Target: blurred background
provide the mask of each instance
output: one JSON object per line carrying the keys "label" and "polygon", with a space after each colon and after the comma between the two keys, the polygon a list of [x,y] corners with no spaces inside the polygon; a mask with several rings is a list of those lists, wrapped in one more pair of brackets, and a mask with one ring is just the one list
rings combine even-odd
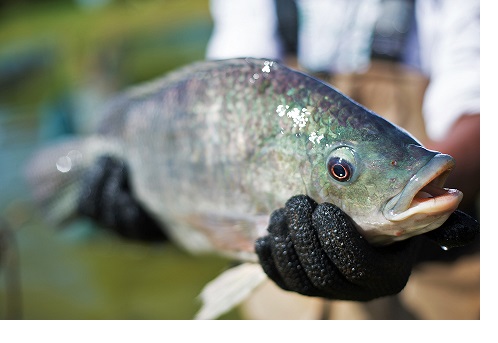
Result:
{"label": "blurred background", "polygon": [[[29,202],[29,190],[23,180],[23,166],[37,147],[67,134],[88,132],[94,125],[94,110],[113,94],[130,85],[149,80],[187,63],[204,58],[206,46],[212,27],[208,0],[0,0],[0,319],[191,319],[200,307],[198,296],[203,286],[228,267],[228,261],[212,256],[201,258],[189,255],[169,244],[148,245],[126,241],[96,229],[90,222],[82,220],[69,224],[62,231],[47,225]],[[240,319],[235,309],[221,319]]]}

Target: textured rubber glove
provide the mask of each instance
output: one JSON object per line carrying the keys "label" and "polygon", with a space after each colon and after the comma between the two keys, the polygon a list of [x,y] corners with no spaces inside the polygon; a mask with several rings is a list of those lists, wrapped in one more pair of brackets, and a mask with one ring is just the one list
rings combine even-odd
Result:
{"label": "textured rubber glove", "polygon": [[125,164],[121,161],[115,158],[108,156],[103,156],[97,160],[95,164],[88,172],[83,179],[81,195],[78,200],[78,211],[81,215],[92,218],[93,221],[99,224],[104,228],[118,234],[119,236],[132,240],[152,242],[158,242],[167,240],[166,235],[159,225],[143,208],[134,198],[129,187],[128,175],[128,171]]}
{"label": "textured rubber glove", "polygon": [[[307,196],[300,195],[291,198],[282,209],[273,212],[268,229],[269,234],[257,240],[255,246],[261,264],[265,272],[277,285],[286,290],[293,291],[306,295],[331,299],[365,301],[384,296],[396,294],[402,290],[408,281],[413,266],[418,261],[427,235],[421,235],[383,247],[373,247],[358,232],[347,215],[334,205],[329,203],[318,204]],[[472,241],[478,234],[479,230],[477,222],[468,216],[458,213],[449,219],[445,225],[429,234],[430,238],[449,248],[464,245]]]}

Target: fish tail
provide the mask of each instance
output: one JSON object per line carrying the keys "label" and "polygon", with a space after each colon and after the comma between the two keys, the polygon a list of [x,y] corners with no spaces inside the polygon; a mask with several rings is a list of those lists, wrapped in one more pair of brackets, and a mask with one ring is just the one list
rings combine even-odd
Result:
{"label": "fish tail", "polygon": [[77,213],[78,200],[82,191],[81,187],[83,176],[97,158],[107,151],[112,151],[101,137],[88,137],[86,138],[71,138],[62,140],[53,145],[41,149],[35,153],[25,166],[25,177],[35,203],[41,211],[44,218],[53,224],[61,224],[75,217]]}

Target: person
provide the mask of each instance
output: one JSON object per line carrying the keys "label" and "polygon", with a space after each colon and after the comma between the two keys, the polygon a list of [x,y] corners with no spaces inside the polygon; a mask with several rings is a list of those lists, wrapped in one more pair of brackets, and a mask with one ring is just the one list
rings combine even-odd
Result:
{"label": "person", "polygon": [[[465,195],[459,209],[477,218],[479,217],[480,125],[480,5],[478,0],[381,0],[347,1],[296,0],[292,1],[268,0],[236,1],[227,0],[211,0],[210,5],[214,26],[206,51],[206,59],[221,59],[239,57],[258,57],[278,60],[323,79],[360,103],[409,131],[428,148],[449,154],[455,158],[456,165],[445,185],[461,190]],[[431,258],[415,266],[406,287],[397,295],[373,300],[365,303],[328,300],[317,297],[306,297],[296,293],[284,291],[272,282],[267,283],[242,305],[241,311],[247,318],[266,319],[328,318],[333,319],[478,319],[480,306],[479,279],[479,240],[474,244],[441,257],[441,251],[430,251]]]}

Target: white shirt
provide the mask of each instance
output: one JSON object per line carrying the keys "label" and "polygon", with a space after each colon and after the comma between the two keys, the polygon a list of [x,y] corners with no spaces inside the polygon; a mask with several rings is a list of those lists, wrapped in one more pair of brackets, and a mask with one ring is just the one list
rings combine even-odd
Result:
{"label": "white shirt", "polygon": [[[461,115],[480,113],[480,0],[417,0],[415,4],[415,22],[413,39],[407,46],[406,63],[416,67],[430,78],[430,82],[424,98],[423,109],[427,133],[431,139],[442,139]],[[344,72],[361,71],[368,67],[372,34],[381,4],[381,0],[364,0],[360,1],[342,0],[327,1],[323,0],[296,0],[300,15],[298,54],[299,64],[310,70]],[[277,30],[277,19],[274,0],[211,0],[211,11],[215,25],[206,53],[207,59],[219,59],[239,57],[256,57],[278,59],[282,58],[282,46]]]}

